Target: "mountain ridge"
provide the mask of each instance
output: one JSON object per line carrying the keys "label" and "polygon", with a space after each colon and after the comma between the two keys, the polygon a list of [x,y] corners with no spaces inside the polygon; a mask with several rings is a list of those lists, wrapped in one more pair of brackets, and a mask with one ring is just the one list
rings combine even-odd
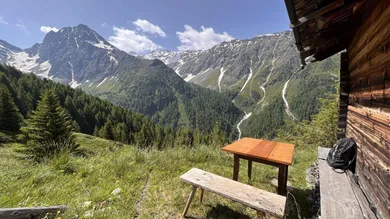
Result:
{"label": "mountain ridge", "polygon": [[84,25],[79,25],[75,27],[65,27],[56,32],[52,31],[47,34],[41,43],[22,51],[15,52],[2,48],[0,50],[7,53],[8,59],[2,62],[13,65],[25,72],[33,72],[38,75],[69,85],[73,88],[80,88],[96,96],[109,100],[113,103],[133,110],[148,116],[155,122],[173,127],[188,126],[199,129],[203,132],[210,132],[217,122],[228,135],[235,135],[234,126],[242,112],[231,103],[225,95],[191,84],[187,83],[170,68],[160,61],[143,59],[128,54],[110,44],[96,32]]}

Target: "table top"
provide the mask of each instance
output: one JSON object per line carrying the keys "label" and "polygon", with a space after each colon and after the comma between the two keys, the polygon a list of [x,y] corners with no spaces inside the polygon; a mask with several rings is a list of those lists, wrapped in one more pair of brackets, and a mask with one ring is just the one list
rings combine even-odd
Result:
{"label": "table top", "polygon": [[222,150],[236,154],[260,159],[273,162],[280,164],[291,165],[294,152],[294,144],[283,143],[272,141],[259,139],[247,138],[243,138],[235,142],[222,148]]}

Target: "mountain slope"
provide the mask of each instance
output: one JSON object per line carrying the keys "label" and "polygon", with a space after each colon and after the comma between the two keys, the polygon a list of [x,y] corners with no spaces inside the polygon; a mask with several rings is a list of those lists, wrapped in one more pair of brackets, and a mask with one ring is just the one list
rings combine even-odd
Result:
{"label": "mountain slope", "polygon": [[[237,128],[245,136],[261,137],[266,136],[273,137],[276,130],[284,125],[284,120],[289,119],[297,120],[308,119],[318,111],[318,98],[328,91],[334,91],[331,86],[338,77],[338,56],[332,57],[322,63],[309,64],[304,70],[300,69],[299,55],[297,53],[294,43],[292,31],[286,31],[279,33],[262,35],[248,40],[235,40],[224,42],[204,51],[188,51],[180,53],[174,52],[177,62],[165,63],[172,68],[186,81],[227,94],[237,107],[247,113]],[[158,58],[158,52],[154,52],[155,56],[149,55],[145,58]],[[169,54],[164,53],[166,58]]]}
{"label": "mountain slope", "polygon": [[149,116],[153,121],[175,128],[181,126],[189,126],[193,128],[198,128],[203,132],[210,132],[217,122],[229,134],[235,132],[234,126],[243,113],[231,103],[228,97],[201,87],[187,83],[170,68],[160,61],[142,59],[128,54],[111,45],[102,37],[94,31],[84,25],[79,25],[75,27],[66,27],[56,32],[51,31],[45,37],[42,43],[25,50],[19,50],[0,42],[0,52],[8,58],[0,61],[14,66],[25,72],[33,72],[38,75],[52,79],[69,85],[74,88],[78,87],[89,92],[94,95],[104,98],[115,104],[132,109]]}

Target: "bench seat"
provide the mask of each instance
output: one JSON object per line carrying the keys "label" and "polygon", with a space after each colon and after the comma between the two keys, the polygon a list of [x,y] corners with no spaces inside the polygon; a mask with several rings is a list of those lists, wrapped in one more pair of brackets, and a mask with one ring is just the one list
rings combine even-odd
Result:
{"label": "bench seat", "polygon": [[193,168],[180,177],[183,181],[192,185],[193,185],[193,190],[187,203],[183,216],[185,216],[193,196],[195,192],[196,188],[200,188],[248,206],[258,211],[274,217],[283,218],[285,211],[286,197],[273,193],[256,188],[252,186],[219,176],[196,168]]}
{"label": "bench seat", "polygon": [[333,168],[328,165],[326,159],[329,152],[330,148],[319,147],[318,150],[320,182],[321,219],[357,219],[372,218],[372,213],[368,211],[362,211],[362,207],[365,209],[367,207],[361,205],[362,199],[358,200],[357,197],[361,191],[357,189],[358,185],[351,180],[352,173],[349,174],[345,173],[337,173]]}

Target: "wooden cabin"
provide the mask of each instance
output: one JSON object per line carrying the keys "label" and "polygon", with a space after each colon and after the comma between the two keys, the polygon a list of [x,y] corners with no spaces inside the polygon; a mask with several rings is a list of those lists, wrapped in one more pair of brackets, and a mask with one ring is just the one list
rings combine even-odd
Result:
{"label": "wooden cabin", "polygon": [[301,60],[303,66],[309,63],[323,60],[337,53],[341,53],[340,68],[340,92],[339,129],[338,138],[345,137],[354,139],[357,143],[358,148],[354,178],[369,203],[369,208],[377,218],[390,218],[390,0],[285,0],[287,10]]}

